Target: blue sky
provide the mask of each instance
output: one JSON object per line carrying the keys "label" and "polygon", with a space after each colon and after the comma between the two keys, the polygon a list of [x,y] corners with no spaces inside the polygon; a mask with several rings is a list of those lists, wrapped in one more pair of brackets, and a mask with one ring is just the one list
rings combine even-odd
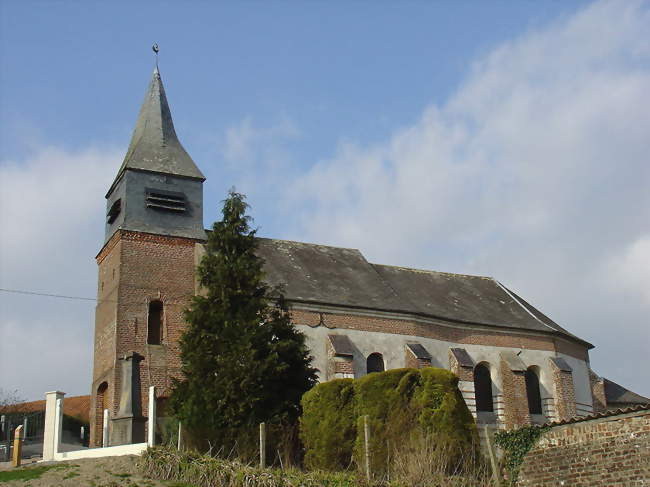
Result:
{"label": "blue sky", "polygon": [[[648,396],[650,386],[640,370],[649,342],[647,319],[650,308],[650,176],[647,161],[650,121],[650,40],[645,32],[650,19],[648,1],[548,2],[41,2],[0,0],[0,224],[0,287],[93,298],[96,284],[95,256],[102,242],[104,195],[122,160],[154,63],[151,43],[160,44],[160,67],[179,137],[206,176],[206,226],[217,217],[218,203],[233,184],[248,195],[261,235],[357,247],[373,262],[494,276],[574,333],[597,345],[591,356],[595,371]],[[89,392],[94,311],[92,302],[0,294],[0,369],[7,370],[10,359],[26,352],[44,359],[26,364],[19,380],[0,377],[1,388],[20,389],[30,399],[56,387],[74,395]],[[15,352],[7,349],[11,340],[23,343]]]}

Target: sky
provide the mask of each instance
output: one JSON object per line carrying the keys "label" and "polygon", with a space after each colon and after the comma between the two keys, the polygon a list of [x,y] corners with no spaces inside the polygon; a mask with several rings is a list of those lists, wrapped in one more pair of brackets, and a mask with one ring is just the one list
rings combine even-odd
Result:
{"label": "sky", "polygon": [[599,374],[650,397],[646,355],[650,344],[650,143],[650,1],[621,1],[257,2],[129,2],[0,0],[0,288],[83,298],[71,299],[0,292],[0,387],[32,400],[55,388],[72,395],[90,393],[97,268],[94,258],[103,244],[105,194],[122,161],[155,62],[151,44],[160,45],[159,66],[180,140],[206,176],[204,224],[210,227],[230,186],[246,194],[260,235],[357,248],[372,262],[494,277],[575,334],[595,345],[590,354],[592,368]]}

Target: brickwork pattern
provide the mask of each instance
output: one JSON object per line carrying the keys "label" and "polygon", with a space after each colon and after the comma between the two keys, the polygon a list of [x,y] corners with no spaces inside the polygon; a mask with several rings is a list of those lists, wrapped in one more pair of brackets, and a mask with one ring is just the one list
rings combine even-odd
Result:
{"label": "brickwork pattern", "polygon": [[590,378],[592,394],[593,402],[593,412],[602,412],[607,409],[607,405],[604,387],[604,381],[596,374],[590,370]]}
{"label": "brickwork pattern", "polygon": [[564,485],[573,487],[594,486],[647,486],[650,479],[650,410],[582,421],[577,423],[554,427],[542,437],[532,450],[526,456],[519,475],[518,485],[541,487]]}
{"label": "brickwork pattern", "polygon": [[347,360],[343,360],[335,362],[335,373],[337,374],[354,375],[352,360],[348,358]]}
{"label": "brickwork pattern", "polygon": [[576,416],[576,404],[575,391],[572,372],[559,369],[553,361],[549,361],[553,372],[553,378],[555,402],[554,416],[556,420],[567,420]]}
{"label": "brickwork pattern", "polygon": [[409,350],[411,349],[406,348],[405,353],[405,366],[409,368],[414,368],[419,369],[431,366],[431,359],[418,358]]}
{"label": "brickwork pattern", "polygon": [[[93,390],[95,394],[100,382],[107,381],[111,392],[109,406],[113,418],[117,412],[120,400],[119,394],[121,382],[120,371],[116,364],[117,358],[132,351],[145,358],[140,363],[140,404],[141,414],[146,417],[148,413],[148,389],[151,384],[157,387],[157,397],[165,397],[169,394],[172,378],[181,378],[179,340],[186,326],[183,312],[189,305],[195,289],[194,240],[124,231],[118,231],[107,243],[97,257],[99,268],[99,302],[96,313],[95,352]],[[160,300],[164,304],[162,345],[147,345],[147,321],[148,305],[151,300]],[[96,414],[91,420],[91,430],[97,430],[97,404],[93,404],[90,411]],[[95,440],[99,436],[96,431],[91,431],[91,438]]]}
{"label": "brickwork pattern", "polygon": [[462,381],[474,381],[473,372],[473,368],[468,367],[464,367],[459,364],[457,359],[455,355],[450,350],[448,354],[449,356],[450,370]]}
{"label": "brickwork pattern", "polygon": [[506,429],[510,429],[516,426],[530,424],[531,420],[529,412],[525,381],[525,375],[523,371],[512,371],[509,365],[502,359],[500,364],[502,381],[502,387],[503,419]]}
{"label": "brickwork pattern", "polygon": [[424,337],[460,344],[476,344],[480,345],[561,352],[584,361],[588,360],[588,352],[586,347],[556,337],[538,336],[523,334],[513,330],[506,333],[500,333],[495,331],[471,329],[463,325],[447,326],[442,323],[438,324],[434,322],[428,323],[405,319],[394,319],[347,313],[322,313],[300,309],[295,306],[292,311],[293,321],[298,324],[314,327],[321,325],[331,328],[347,329],[374,332],[379,332]]}

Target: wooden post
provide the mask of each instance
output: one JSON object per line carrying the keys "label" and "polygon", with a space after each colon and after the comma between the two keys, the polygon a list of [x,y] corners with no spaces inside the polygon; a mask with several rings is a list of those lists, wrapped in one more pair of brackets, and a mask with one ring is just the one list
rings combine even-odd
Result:
{"label": "wooden post", "polygon": [[265,422],[260,423],[259,436],[260,460],[260,468],[265,468],[266,462],[266,431]]}
{"label": "wooden post", "polygon": [[178,427],[178,431],[177,446],[177,450],[180,451],[182,447],[182,424],[179,420]]}
{"label": "wooden post", "polygon": [[497,487],[501,487],[501,478],[496,457],[489,430],[487,426],[484,426],[484,432],[492,471],[492,476]]}
{"label": "wooden post", "polygon": [[370,433],[368,421],[368,415],[364,415],[364,441],[365,445],[366,475],[367,480],[369,483],[371,479],[370,460]]}
{"label": "wooden post", "polygon": [[14,435],[13,455],[12,460],[12,467],[18,467],[21,465],[22,447],[22,443],[21,439],[22,437],[23,425],[21,425],[16,428]]}

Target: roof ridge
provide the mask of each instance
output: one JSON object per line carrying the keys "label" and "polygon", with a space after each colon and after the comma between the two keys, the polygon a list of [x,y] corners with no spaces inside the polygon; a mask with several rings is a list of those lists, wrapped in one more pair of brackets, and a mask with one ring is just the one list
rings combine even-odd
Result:
{"label": "roof ridge", "polygon": [[261,240],[276,241],[280,242],[295,243],[299,244],[312,246],[317,247],[323,247],[339,249],[346,250],[353,250],[359,252],[363,256],[362,252],[358,248],[346,247],[308,242],[306,242],[295,240],[283,239],[267,237],[255,237]]}
{"label": "roof ridge", "polygon": [[370,263],[371,265],[376,266],[389,267],[403,270],[434,274],[441,274],[453,276],[457,276],[477,278],[491,280],[495,280],[491,276],[474,275],[441,271],[426,269],[422,269],[410,267],[401,266],[386,264],[382,264]]}
{"label": "roof ridge", "polygon": [[543,321],[530,310],[519,301],[519,299],[504,286],[500,282],[495,279],[492,279],[503,291],[523,309],[538,322],[554,331],[554,332],[558,332],[557,329],[548,324]]}

